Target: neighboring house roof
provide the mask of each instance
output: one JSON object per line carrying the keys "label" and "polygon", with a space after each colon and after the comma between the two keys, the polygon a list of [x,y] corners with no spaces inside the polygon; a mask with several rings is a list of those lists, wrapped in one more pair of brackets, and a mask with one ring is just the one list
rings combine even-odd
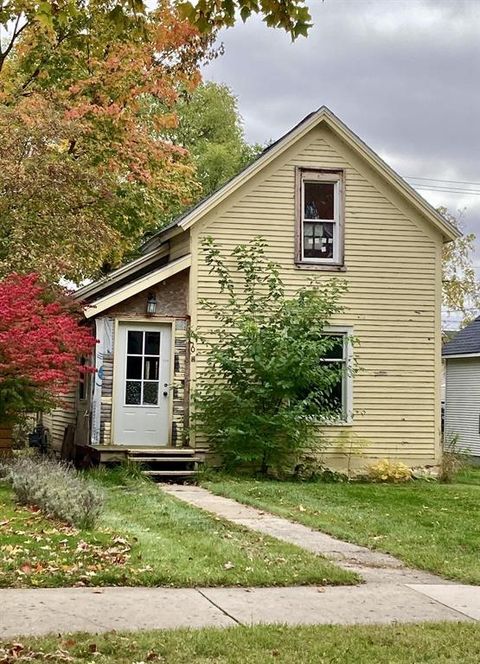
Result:
{"label": "neighboring house roof", "polygon": [[342,138],[366,159],[372,167],[380,173],[385,179],[417,208],[443,235],[446,241],[453,240],[461,235],[457,228],[447,220],[354,133],[331,111],[323,105],[319,110],[308,115],[292,129],[262,152],[256,160],[216,191],[179,217],[166,227],[153,236],[143,245],[142,250],[149,251],[155,246],[155,242],[165,234],[187,229],[199,220],[234,191],[255,175],[269,163],[317,125],[323,122]]}
{"label": "neighboring house roof", "polygon": [[467,356],[480,356],[480,315],[471,323],[461,330],[449,341],[443,346],[442,355],[445,358]]}
{"label": "neighboring house roof", "polygon": [[115,305],[153,286],[161,281],[165,280],[190,267],[191,263],[191,256],[189,254],[185,256],[167,264],[111,292],[97,300],[92,305],[85,308],[85,316],[87,319],[95,316]]}

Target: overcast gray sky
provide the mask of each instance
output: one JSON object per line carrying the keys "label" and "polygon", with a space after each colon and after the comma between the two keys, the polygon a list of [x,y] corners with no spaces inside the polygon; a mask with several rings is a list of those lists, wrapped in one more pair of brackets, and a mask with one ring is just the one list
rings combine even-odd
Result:
{"label": "overcast gray sky", "polygon": [[[307,0],[313,16],[314,25],[307,39],[300,38],[293,44],[285,33],[267,28],[260,20],[254,19],[221,32],[219,40],[225,45],[225,54],[204,69],[205,78],[228,84],[237,95],[248,141],[261,143],[279,137],[309,112],[325,104],[402,175],[436,180],[409,180],[437,190],[418,189],[434,205],[447,205],[453,212],[466,208],[463,218],[465,229],[480,234],[480,0],[318,0]],[[480,266],[480,249],[475,262]]]}

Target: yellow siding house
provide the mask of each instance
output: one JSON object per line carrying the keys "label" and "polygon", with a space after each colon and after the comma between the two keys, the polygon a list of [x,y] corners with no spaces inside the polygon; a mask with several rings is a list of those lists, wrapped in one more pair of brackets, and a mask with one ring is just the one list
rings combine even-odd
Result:
{"label": "yellow siding house", "polygon": [[[201,300],[221,298],[214,275],[210,275],[200,245],[204,237],[211,236],[226,255],[238,244],[260,235],[267,239],[269,257],[280,265],[280,276],[291,295],[314,275],[325,280],[337,275],[349,282],[342,316],[333,322],[336,334],[353,335],[359,340],[353,351],[360,370],[353,378],[346,376],[342,390],[344,421],[327,430],[332,443],[331,462],[345,462],[345,446],[362,447],[365,458],[397,458],[412,466],[438,463],[440,452],[441,298],[441,256],[443,243],[456,239],[458,232],[328,109],[322,106],[267,149],[238,176],[148,241],[141,257],[78,293],[88,304],[85,316],[95,324],[100,341],[95,360],[99,374],[75,399],[76,446],[102,458],[109,454],[169,453],[169,459],[182,454],[197,455],[209,445],[201,436],[187,437],[191,385],[205,366],[204,348],[188,343],[188,327],[206,331],[215,326],[208,311],[200,306]],[[351,361],[349,343],[345,343],[344,363]]]}

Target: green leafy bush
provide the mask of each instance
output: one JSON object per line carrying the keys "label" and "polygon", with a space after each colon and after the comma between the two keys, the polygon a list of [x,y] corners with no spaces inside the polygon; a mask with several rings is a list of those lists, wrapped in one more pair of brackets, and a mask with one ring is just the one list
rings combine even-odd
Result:
{"label": "green leafy bush", "polygon": [[33,458],[22,457],[4,465],[0,474],[11,484],[16,498],[19,503],[29,505],[35,505],[44,512],[70,524],[82,528],[91,528],[95,523],[101,511],[103,504],[103,498],[100,492],[71,467],[50,459],[37,457]]}
{"label": "green leafy bush", "polygon": [[307,453],[299,457],[298,462],[294,469],[293,478],[300,481],[311,482],[337,483],[350,481],[348,475],[334,470],[326,466],[322,457],[314,454]]}
{"label": "green leafy bush", "polygon": [[211,237],[204,241],[206,261],[217,277],[220,288],[225,297],[222,302],[202,301],[202,307],[210,309],[219,327],[206,334],[197,331],[193,333],[194,339],[203,346],[207,359],[207,369],[199,376],[195,393],[195,427],[204,433],[228,470],[244,465],[261,472],[293,470],[301,454],[309,450],[317,451],[327,443],[320,433],[319,426],[339,419],[341,405],[336,400],[335,393],[344,377],[340,364],[323,361],[339,343],[339,338],[327,331],[330,319],[341,311],[340,298],[346,287],[344,283],[334,279],[317,283],[313,281],[290,298],[286,296],[277,266],[266,258],[266,242],[258,236],[247,245],[239,245],[232,252],[232,269],[226,262]]}

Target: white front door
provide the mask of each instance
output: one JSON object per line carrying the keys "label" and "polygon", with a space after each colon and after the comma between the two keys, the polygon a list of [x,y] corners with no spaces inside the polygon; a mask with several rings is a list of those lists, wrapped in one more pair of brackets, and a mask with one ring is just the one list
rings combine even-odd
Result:
{"label": "white front door", "polygon": [[119,323],[115,346],[115,372],[113,440],[115,444],[134,446],[167,446],[169,441],[170,415],[171,326],[167,324],[133,323]]}

